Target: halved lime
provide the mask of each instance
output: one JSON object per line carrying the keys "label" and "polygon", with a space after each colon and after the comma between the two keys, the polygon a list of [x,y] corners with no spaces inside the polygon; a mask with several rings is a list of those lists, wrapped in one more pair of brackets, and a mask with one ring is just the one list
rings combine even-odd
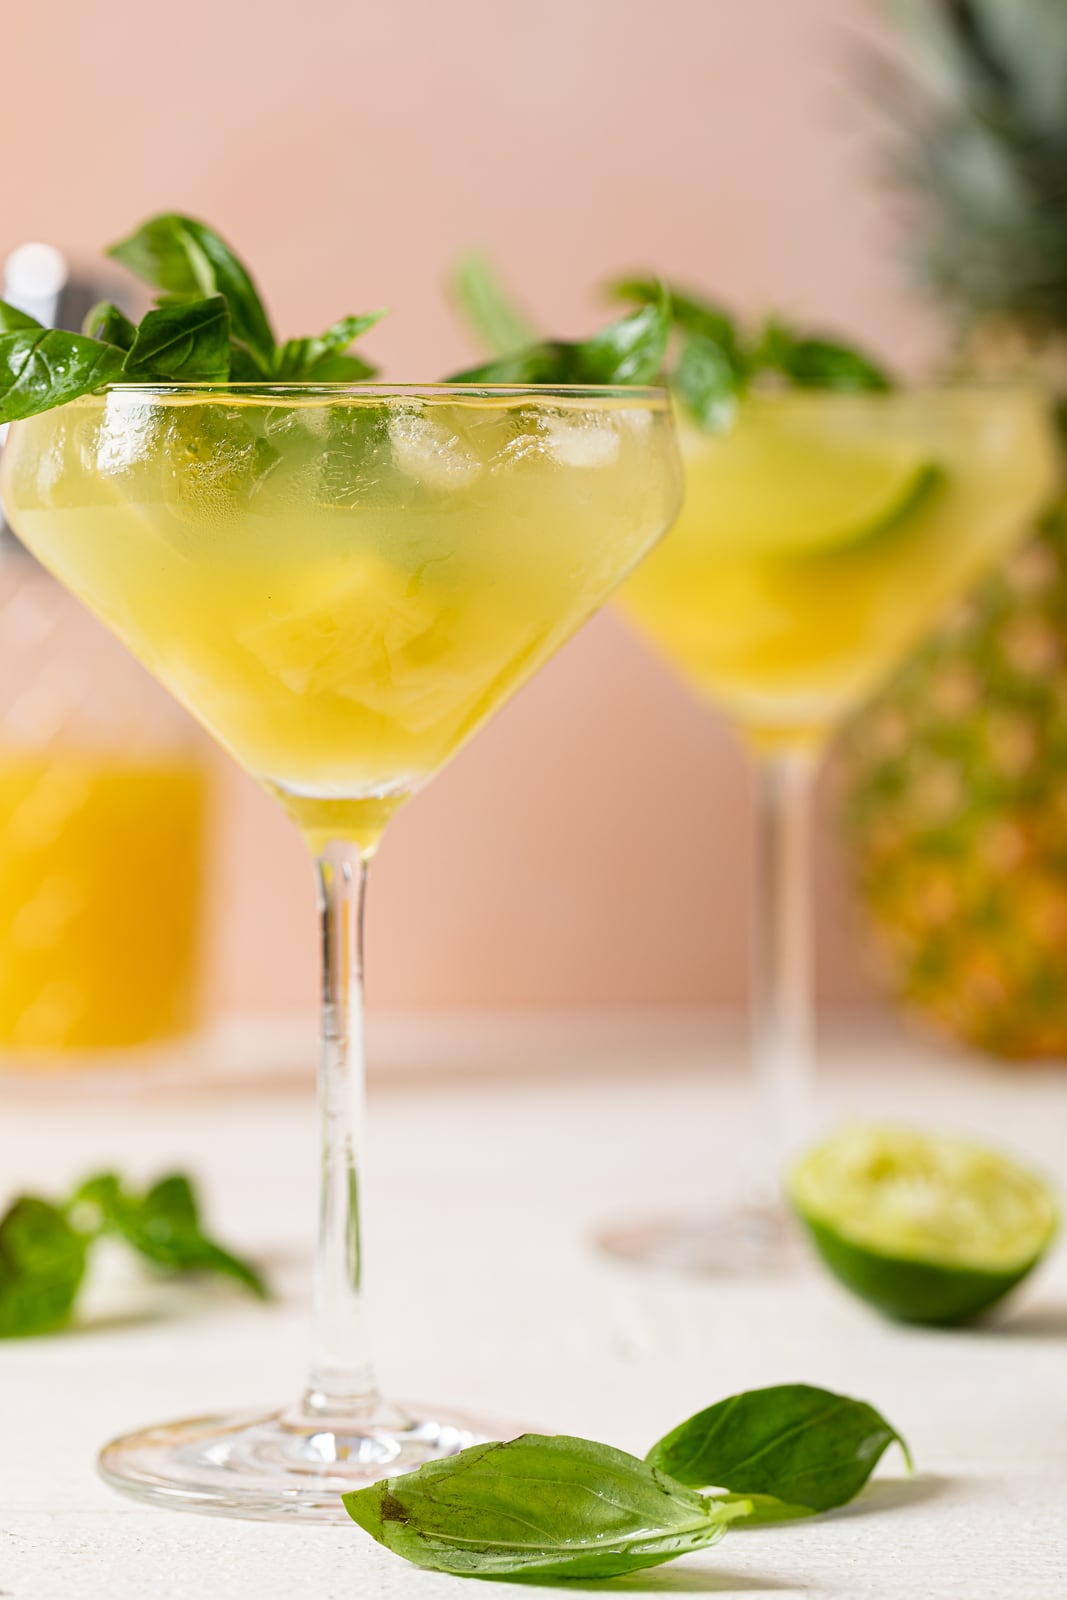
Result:
{"label": "halved lime", "polygon": [[923,1324],[959,1323],[972,1319],[998,1301],[1032,1269],[1052,1241],[1058,1222],[1057,1204],[1045,1183],[1003,1155],[958,1139],[887,1127],[846,1128],[801,1158],[786,1183],[790,1201],[827,1265],[844,1285],[891,1317]]}
{"label": "halved lime", "polygon": [[721,435],[692,436],[682,423],[681,433],[690,497],[699,501],[703,539],[721,554],[807,557],[838,551],[898,529],[926,508],[944,482],[944,469],[911,439],[831,426],[832,417],[822,423],[808,414],[751,405],[741,411],[734,427]]}

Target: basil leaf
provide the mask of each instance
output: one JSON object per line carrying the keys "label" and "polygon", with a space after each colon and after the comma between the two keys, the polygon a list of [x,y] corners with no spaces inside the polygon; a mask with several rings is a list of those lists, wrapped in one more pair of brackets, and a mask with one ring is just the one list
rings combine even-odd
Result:
{"label": "basil leaf", "polygon": [[87,314],[83,322],[82,331],[84,335],[126,351],[130,350],[137,336],[136,326],[111,302],[98,302]]}
{"label": "basil leaf", "polygon": [[142,1197],[127,1191],[114,1174],[101,1174],[81,1184],[72,1204],[73,1216],[96,1231],[117,1233],[152,1264],[177,1272],[213,1272],[236,1280],[263,1300],[270,1297],[266,1283],[251,1264],[222,1248],[202,1231],[196,1194],[188,1177],[175,1173],[154,1184]]}
{"label": "basil leaf", "polygon": [[693,1416],[658,1442],[645,1460],[695,1489],[712,1487],[748,1496],[771,1496],[779,1505],[775,1509],[754,1502],[750,1522],[778,1520],[784,1515],[810,1514],[843,1504],[858,1494],[889,1444],[899,1443],[910,1468],[911,1462],[905,1441],[879,1413],[866,1403],[809,1385],[793,1384],[742,1392]]}
{"label": "basil leaf", "polygon": [[448,381],[497,384],[612,385],[641,385],[655,381],[660,376],[670,332],[670,301],[662,287],[659,300],[606,327],[585,342],[546,341],[453,375]]}
{"label": "basil leaf", "polygon": [[445,382],[461,383],[523,386],[538,384],[562,384],[581,381],[573,376],[575,346],[558,341],[546,341],[452,374]]}
{"label": "basil leaf", "polygon": [[472,253],[462,258],[453,271],[449,285],[452,296],[463,316],[487,349],[492,352],[502,354],[526,348],[538,341],[538,331],[512,302],[488,258],[478,253]]}
{"label": "basil leaf", "polygon": [[671,301],[664,286],[659,283],[657,297],[639,310],[610,325],[576,347],[576,358],[582,377],[571,381],[611,384],[645,384],[654,381],[660,374],[666,354],[671,328]]}
{"label": "basil leaf", "polygon": [[225,296],[235,337],[246,345],[264,376],[270,371],[275,346],[274,335],[256,286],[247,268],[219,235],[195,219],[177,214],[160,214],[150,219],[127,238],[111,246],[106,252],[157,291],[187,298]]}
{"label": "basil leaf", "polygon": [[4,301],[0,300],[0,335],[27,329],[39,329],[44,326],[35,318]]}
{"label": "basil leaf", "polygon": [[[322,376],[320,371],[345,351],[354,341],[378,322],[386,314],[383,310],[368,314],[343,318],[320,336],[289,340],[277,351],[275,359],[275,374],[280,381],[292,381]],[[375,370],[358,358],[352,357],[368,377]]]}
{"label": "basil leaf", "polygon": [[230,317],[226,299],[219,294],[208,298],[163,306],[147,313],[137,329],[134,341],[126,356],[123,376],[131,381],[146,379],[163,379],[180,382],[213,382],[227,379],[230,374]]}
{"label": "basil leaf", "polygon": [[53,1331],[67,1324],[85,1271],[87,1241],[57,1208],[38,1198],[26,1196],[17,1199],[0,1222],[0,1337],[25,1336]]}
{"label": "basil leaf", "polygon": [[687,338],[672,378],[673,386],[701,427],[709,431],[720,431],[732,424],[742,388],[734,365],[720,345],[700,334]]}
{"label": "basil leaf", "polygon": [[363,382],[375,376],[378,369],[352,354],[325,354],[302,374],[303,380],[312,380],[322,383],[352,383]]}
{"label": "basil leaf", "polygon": [[798,387],[858,391],[888,391],[892,385],[886,372],[858,349],[828,339],[800,335],[778,319],[771,318],[765,327],[753,359],[756,366],[777,371]]}
{"label": "basil leaf", "polygon": [[653,1566],[719,1541],[730,1521],[747,1514],[747,1502],[724,1505],[696,1494],[632,1456],[608,1446],[576,1438],[527,1434],[509,1442],[477,1445],[451,1457],[342,1496],[349,1515],[381,1544],[417,1566],[462,1576],[512,1576],[532,1578],[606,1578]]}
{"label": "basil leaf", "polygon": [[[719,347],[739,376],[744,374],[746,365],[736,321],[719,305],[705,299],[694,292],[670,283],[667,287],[675,326],[683,332],[708,340]],[[655,304],[662,286],[656,277],[626,277],[609,285],[608,292],[615,298]]]}
{"label": "basil leaf", "polygon": [[0,335],[0,424],[27,418],[97,389],[121,376],[124,352],[77,334],[35,326]]}

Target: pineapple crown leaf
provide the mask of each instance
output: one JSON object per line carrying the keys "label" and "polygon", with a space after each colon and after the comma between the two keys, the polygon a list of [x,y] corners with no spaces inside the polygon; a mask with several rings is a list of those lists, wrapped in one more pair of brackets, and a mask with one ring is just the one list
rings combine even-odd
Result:
{"label": "pineapple crown leaf", "polygon": [[885,0],[901,31],[911,71],[879,58],[880,101],[903,137],[894,162],[897,179],[921,205],[914,260],[919,276],[968,323],[999,312],[1037,330],[1067,329],[1067,7],[1062,0]]}

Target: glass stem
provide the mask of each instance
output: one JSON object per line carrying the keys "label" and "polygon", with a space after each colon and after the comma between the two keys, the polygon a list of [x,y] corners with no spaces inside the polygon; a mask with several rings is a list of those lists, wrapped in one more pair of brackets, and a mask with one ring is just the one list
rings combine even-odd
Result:
{"label": "glass stem", "polygon": [[369,1353],[364,1295],[361,1220],[364,1121],[363,918],[368,862],[356,844],[337,841],[326,844],[316,858],[322,948],[322,1029],[318,1091],[321,1122],[322,1160],[319,1228],[315,1276],[312,1368],[303,1403],[305,1412],[317,1417],[370,1418],[382,1410]]}
{"label": "glass stem", "polygon": [[803,748],[757,756],[756,841],[756,875],[752,965],[752,1009],[755,1063],[758,1076],[766,1171],[759,1176],[777,1196],[783,1164],[806,1133],[813,1092],[813,1010],[811,806],[817,757]]}

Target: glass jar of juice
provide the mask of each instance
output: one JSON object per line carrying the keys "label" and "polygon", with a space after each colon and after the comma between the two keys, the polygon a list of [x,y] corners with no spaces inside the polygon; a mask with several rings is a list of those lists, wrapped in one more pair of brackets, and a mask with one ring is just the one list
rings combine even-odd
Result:
{"label": "glass jar of juice", "polygon": [[205,820],[205,768],[199,731],[96,621],[4,532],[0,538],[0,1053],[8,1060],[73,1065],[107,1052],[154,1044],[191,1032],[196,1024]]}

